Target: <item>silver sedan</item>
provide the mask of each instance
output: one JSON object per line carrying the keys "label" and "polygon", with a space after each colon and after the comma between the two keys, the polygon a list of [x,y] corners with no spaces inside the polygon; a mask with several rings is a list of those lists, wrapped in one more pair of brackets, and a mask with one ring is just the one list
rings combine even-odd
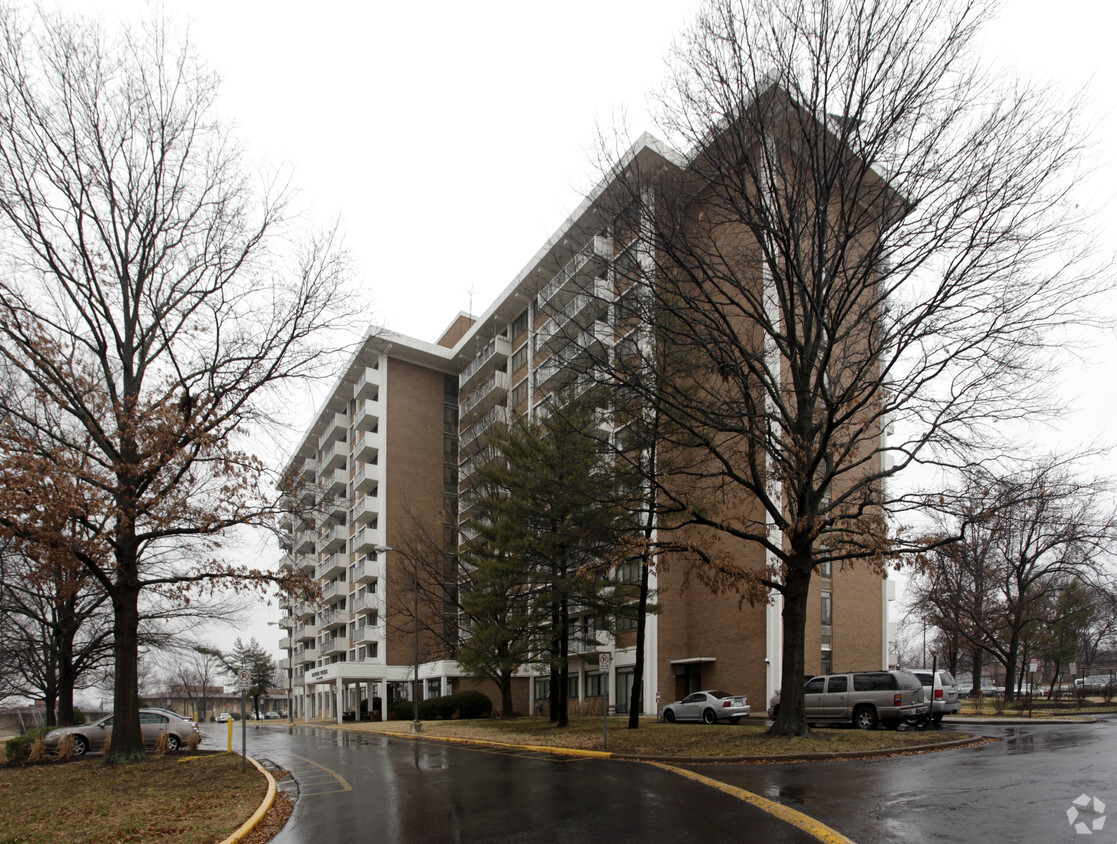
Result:
{"label": "silver sedan", "polygon": [[734,695],[721,690],[705,690],[692,693],[683,699],[664,706],[661,712],[662,719],[669,724],[678,721],[701,721],[707,724],[716,724],[720,719],[736,725],[742,717],[747,717],[751,710],[747,697],[743,695]]}

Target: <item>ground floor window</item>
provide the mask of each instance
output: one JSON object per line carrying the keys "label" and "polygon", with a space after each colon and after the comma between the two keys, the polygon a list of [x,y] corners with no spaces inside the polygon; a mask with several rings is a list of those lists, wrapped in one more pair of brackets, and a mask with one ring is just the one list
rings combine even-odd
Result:
{"label": "ground floor window", "polygon": [[586,698],[603,696],[603,687],[602,682],[603,676],[601,671],[591,671],[585,673]]}
{"label": "ground floor window", "polygon": [[550,696],[550,678],[545,676],[538,676],[533,679],[533,698],[535,701],[548,700]]}

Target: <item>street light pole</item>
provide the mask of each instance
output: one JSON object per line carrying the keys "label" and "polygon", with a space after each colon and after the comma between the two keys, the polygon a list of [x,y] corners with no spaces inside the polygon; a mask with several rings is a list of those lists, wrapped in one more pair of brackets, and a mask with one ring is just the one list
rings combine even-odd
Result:
{"label": "street light pole", "polygon": [[[418,587],[417,564],[416,560],[405,552],[399,551],[406,559],[410,559],[413,569],[413,608],[414,630],[414,666],[412,695],[413,703],[413,719],[410,732],[417,733],[422,731],[422,724],[419,718],[418,700],[419,692],[419,629],[418,606]],[[387,545],[378,545],[373,548],[378,553],[394,552],[398,550]]]}
{"label": "street light pole", "polygon": [[266,622],[270,625],[280,627],[286,630],[287,648],[287,699],[286,703],[287,709],[287,718],[289,726],[293,724],[293,711],[292,707],[293,693],[293,649],[292,645],[293,629],[293,624],[289,624],[286,620],[279,622]]}

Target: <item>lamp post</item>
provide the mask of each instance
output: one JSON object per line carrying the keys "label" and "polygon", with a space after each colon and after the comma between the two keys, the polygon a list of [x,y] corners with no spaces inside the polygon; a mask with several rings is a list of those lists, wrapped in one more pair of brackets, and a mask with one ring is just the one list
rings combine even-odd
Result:
{"label": "lamp post", "polygon": [[278,622],[266,622],[272,626],[276,626],[286,630],[287,648],[287,700],[286,702],[288,726],[293,725],[293,711],[292,707],[293,691],[293,647],[292,649],[293,624],[285,620]]}
{"label": "lamp post", "polygon": [[[414,668],[412,693],[413,705],[413,719],[410,732],[417,733],[422,731],[422,725],[419,716],[418,705],[419,683],[418,673],[419,669],[419,636],[417,563],[414,558],[404,552],[400,551],[404,558],[411,561],[413,569],[413,608],[414,630]],[[387,545],[378,545],[373,548],[378,553],[394,552],[398,550]]]}

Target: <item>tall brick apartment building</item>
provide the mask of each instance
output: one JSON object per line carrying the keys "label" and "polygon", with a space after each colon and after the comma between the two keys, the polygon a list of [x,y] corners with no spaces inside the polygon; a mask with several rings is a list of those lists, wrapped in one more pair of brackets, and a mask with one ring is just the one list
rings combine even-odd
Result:
{"label": "tall brick apartment building", "polygon": [[[423,698],[477,686],[500,702],[495,684],[471,684],[451,659],[438,659],[431,634],[409,627],[417,572],[402,551],[376,549],[403,548],[418,522],[427,536],[442,536],[450,552],[458,535],[459,495],[470,488],[491,426],[516,414],[530,414],[578,365],[581,351],[618,344],[624,268],[647,259],[639,237],[608,222],[601,205],[611,186],[607,180],[588,198],[480,316],[458,315],[435,343],[389,333],[370,333],[337,381],[286,469],[306,482],[297,493],[313,515],[288,519],[284,566],[299,567],[321,582],[321,602],[297,602],[284,608],[289,635],[280,644],[290,653],[295,717],[338,718],[372,698],[391,700],[409,696],[418,638]],[[682,588],[683,567],[668,566],[651,578],[663,611],[648,620],[642,709],[647,714],[695,689],[715,687],[748,694],[759,709],[779,686],[782,631],[779,600],[764,606],[740,605],[735,595],[715,595],[694,580]],[[888,666],[890,582],[863,566],[841,571],[823,570],[814,583],[806,655],[806,671]],[[635,630],[572,646],[570,697],[585,711],[600,710],[603,690],[619,712],[627,711],[632,694]],[[627,155],[666,168],[686,166],[680,155],[645,135]],[[526,713],[547,697],[547,678],[525,672],[516,692],[516,711]],[[763,548],[741,547],[738,564],[758,568],[766,563]],[[611,656],[607,670],[599,668],[603,652]]]}

